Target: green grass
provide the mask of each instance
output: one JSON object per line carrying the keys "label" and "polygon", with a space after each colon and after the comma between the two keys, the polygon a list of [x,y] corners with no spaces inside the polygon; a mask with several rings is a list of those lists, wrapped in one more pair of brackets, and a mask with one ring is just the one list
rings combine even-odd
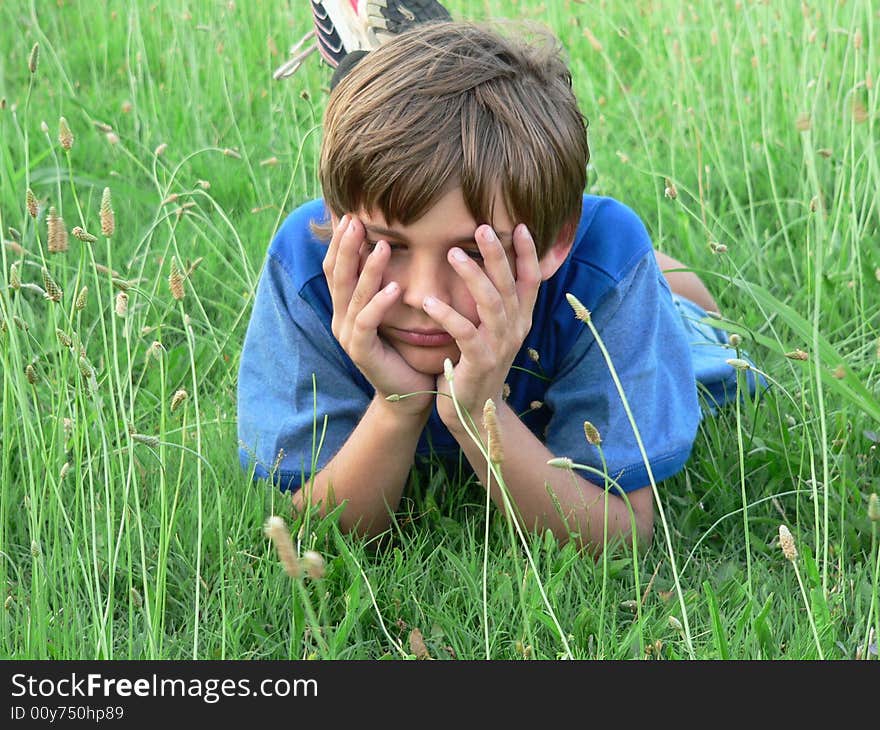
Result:
{"label": "green grass", "polygon": [[[848,658],[877,656],[865,647],[878,630],[878,524],[867,517],[868,495],[878,491],[880,256],[877,12],[867,0],[770,3],[448,1],[456,18],[525,17],[545,22],[559,34],[569,54],[576,92],[591,126],[590,191],[619,198],[643,216],[657,247],[694,267],[717,296],[728,326],[774,386],[765,398],[704,420],[687,469],[659,486],[662,511],[652,547],[634,557],[621,549],[596,562],[544,535],[525,535],[525,546],[493,507],[478,484],[440,470],[412,482],[389,535],[373,543],[340,535],[335,517],[290,520],[290,498],[242,473],[236,460],[235,385],[239,353],[266,245],[288,211],[319,193],[315,169],[330,70],[312,58],[291,81],[273,82],[270,73],[309,23],[306,3],[220,2],[32,3],[0,3],[0,21],[10,30],[0,60],[0,228],[2,246],[2,445],[0,465],[0,656],[19,658],[373,658],[410,656],[410,632],[418,627],[434,658]],[[287,578],[261,528],[270,513],[287,517],[300,548],[320,551],[328,564],[322,580]],[[91,245],[72,238],[66,254],[47,253],[47,206],[98,237]],[[22,282],[44,287],[43,266],[64,292],[56,303],[31,288],[11,289],[13,264]],[[111,190],[116,226],[111,237],[100,234],[99,210],[105,186]],[[172,298],[168,284],[172,257],[188,272],[183,300]],[[800,555],[793,566],[777,545],[781,523],[791,528]],[[58,144],[58,119],[64,116],[76,137],[69,154]],[[36,222],[25,210],[27,188],[41,201]],[[113,311],[120,284],[130,297],[124,317]],[[33,43],[41,48],[35,75],[27,67]],[[170,399],[182,388],[189,398],[172,412]],[[811,355],[804,361],[784,357],[798,347]],[[74,306],[81,288],[88,287],[85,309]]]}

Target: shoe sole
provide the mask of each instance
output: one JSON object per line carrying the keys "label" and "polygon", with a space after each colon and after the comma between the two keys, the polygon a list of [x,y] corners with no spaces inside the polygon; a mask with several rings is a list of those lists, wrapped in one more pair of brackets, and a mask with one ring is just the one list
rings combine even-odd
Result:
{"label": "shoe sole", "polygon": [[452,19],[450,13],[436,0],[367,0],[365,7],[365,13],[369,23],[379,40],[383,42],[394,36],[399,34],[418,24],[433,21],[448,21]]}

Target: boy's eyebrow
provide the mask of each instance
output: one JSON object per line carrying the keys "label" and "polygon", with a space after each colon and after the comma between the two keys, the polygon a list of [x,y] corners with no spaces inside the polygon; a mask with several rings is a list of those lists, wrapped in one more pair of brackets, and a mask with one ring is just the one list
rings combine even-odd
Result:
{"label": "boy's eyebrow", "polygon": [[[404,243],[409,244],[410,242],[406,236],[400,232],[395,230],[372,224],[364,224],[364,228],[371,233],[396,239]],[[452,245],[475,243],[475,239],[474,235],[466,235],[453,238],[448,241]],[[512,240],[512,234],[509,232],[503,232],[495,231],[496,235],[504,242]]]}

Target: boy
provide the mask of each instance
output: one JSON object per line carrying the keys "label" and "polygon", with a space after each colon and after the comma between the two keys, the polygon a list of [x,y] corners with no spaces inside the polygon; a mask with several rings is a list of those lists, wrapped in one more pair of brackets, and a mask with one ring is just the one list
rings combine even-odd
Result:
{"label": "boy", "polygon": [[[565,295],[571,293],[586,306],[619,375],[657,483],[680,470],[688,458],[701,415],[690,346],[715,349],[714,369],[709,386],[722,400],[735,391],[735,371],[723,361],[731,356],[722,333],[685,321],[716,305],[694,274],[677,274],[676,289],[700,303],[672,297],[641,220],[620,202],[583,194],[589,157],[586,130],[555,40],[521,43],[475,26],[450,22],[420,25],[385,42],[360,60],[334,88],[326,110],[320,168],[323,199],[306,203],[288,217],[270,245],[242,355],[239,383],[239,429],[242,465],[294,492],[295,505],[318,504],[323,512],[345,501],[339,526],[368,536],[387,530],[417,455],[464,456],[485,487],[487,465],[457,417],[443,363],[450,360],[456,399],[486,441],[481,415],[488,398],[495,403],[503,457],[499,467],[522,524],[598,548],[604,543],[605,461],[612,486],[607,499],[607,540],[632,539],[631,509],[639,543],[650,543],[653,530],[653,489],[637,442],[605,360],[588,327],[576,320]],[[559,455],[593,468],[586,473],[554,468],[547,461]],[[601,434],[601,448],[584,439],[584,421],[590,421]],[[501,492],[493,482],[490,496],[503,509]]]}

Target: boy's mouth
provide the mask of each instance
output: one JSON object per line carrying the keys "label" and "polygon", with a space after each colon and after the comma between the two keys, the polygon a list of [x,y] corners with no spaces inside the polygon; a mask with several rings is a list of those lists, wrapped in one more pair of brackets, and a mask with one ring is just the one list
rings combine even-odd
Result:
{"label": "boy's mouth", "polygon": [[447,346],[453,343],[454,339],[450,334],[443,330],[437,329],[405,329],[390,327],[388,333],[394,338],[411,345],[423,347],[438,347]]}

